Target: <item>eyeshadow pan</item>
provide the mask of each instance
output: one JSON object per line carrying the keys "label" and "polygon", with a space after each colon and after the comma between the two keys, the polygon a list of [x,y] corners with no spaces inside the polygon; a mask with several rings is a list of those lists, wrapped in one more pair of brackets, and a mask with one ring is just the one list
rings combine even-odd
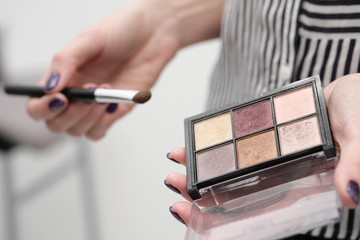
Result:
{"label": "eyeshadow pan", "polygon": [[251,135],[247,137],[237,140],[237,147],[238,167],[243,168],[261,162],[274,158],[278,156],[277,150],[274,130],[269,130],[257,134]]}
{"label": "eyeshadow pan", "polygon": [[278,127],[279,138],[281,153],[283,155],[299,151],[318,145],[322,143],[317,117],[313,116],[314,117],[307,118],[290,123],[286,124],[282,126]]}
{"label": "eyeshadow pan", "polygon": [[230,112],[223,114],[198,122],[194,124],[195,140],[195,146],[196,150],[202,149],[222,142],[232,139],[232,130],[231,117]]}
{"label": "eyeshadow pan", "polygon": [[291,92],[274,97],[274,104],[276,119],[277,123],[282,123],[311,114],[316,112],[312,86],[308,86]]}
{"label": "eyeshadow pan", "polygon": [[236,137],[242,136],[273,126],[273,122],[271,110],[270,101],[269,100],[251,105],[237,110],[233,112],[234,124],[235,133]]}
{"label": "eyeshadow pan", "polygon": [[233,144],[231,143],[207,150],[202,152],[198,152],[196,155],[197,171],[197,175],[198,181],[201,181],[218,176],[235,170],[235,160],[234,153]]}

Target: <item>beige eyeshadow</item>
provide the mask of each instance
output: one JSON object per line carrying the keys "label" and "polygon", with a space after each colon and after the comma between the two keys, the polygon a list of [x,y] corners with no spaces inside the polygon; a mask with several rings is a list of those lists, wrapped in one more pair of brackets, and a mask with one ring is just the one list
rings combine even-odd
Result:
{"label": "beige eyeshadow", "polygon": [[274,99],[274,103],[276,119],[277,123],[282,123],[314,113],[316,111],[312,86],[308,86],[276,97]]}
{"label": "beige eyeshadow", "polygon": [[318,145],[322,143],[317,117],[315,116],[300,120],[278,127],[279,140],[280,144],[281,154],[283,155],[299,151]]}
{"label": "beige eyeshadow", "polygon": [[238,167],[242,168],[274,158],[278,156],[275,138],[274,130],[269,130],[256,134],[237,140]]}
{"label": "beige eyeshadow", "polygon": [[194,123],[195,143],[195,149],[197,150],[211,146],[228,140],[232,139],[233,136],[232,131],[231,117],[230,113],[225,113],[200,122]]}

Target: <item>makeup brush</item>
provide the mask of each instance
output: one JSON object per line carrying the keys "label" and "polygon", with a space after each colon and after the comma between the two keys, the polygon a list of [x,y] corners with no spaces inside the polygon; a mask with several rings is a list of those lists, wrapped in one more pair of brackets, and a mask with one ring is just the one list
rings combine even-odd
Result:
{"label": "makeup brush", "polygon": [[[61,92],[70,100],[79,100],[94,101],[100,103],[114,103],[125,102],[144,103],[148,101],[151,97],[151,92],[149,91],[128,90],[118,89],[112,89],[98,88],[94,89],[72,88],[66,88]],[[22,95],[32,97],[41,97],[47,94],[45,93],[44,87],[38,86],[29,85],[13,84],[5,84],[4,89],[7,94],[18,95]]]}

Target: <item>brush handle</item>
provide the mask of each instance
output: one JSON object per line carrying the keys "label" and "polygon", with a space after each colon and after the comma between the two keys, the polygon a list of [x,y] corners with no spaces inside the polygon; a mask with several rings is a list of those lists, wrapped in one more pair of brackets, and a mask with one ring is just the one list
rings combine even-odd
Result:
{"label": "brush handle", "polygon": [[[14,84],[5,84],[4,87],[5,92],[8,94],[16,95],[20,95],[32,97],[42,97],[42,96],[46,95],[46,93],[44,89],[44,87],[40,86],[26,85]],[[95,89],[70,88],[65,88],[62,92],[68,99],[73,100],[94,100],[94,95]]]}

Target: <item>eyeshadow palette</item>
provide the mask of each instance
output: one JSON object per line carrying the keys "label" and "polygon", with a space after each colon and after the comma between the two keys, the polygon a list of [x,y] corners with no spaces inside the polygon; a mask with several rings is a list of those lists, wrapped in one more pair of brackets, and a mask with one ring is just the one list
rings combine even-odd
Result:
{"label": "eyeshadow palette", "polygon": [[332,158],[336,155],[329,124],[326,108],[319,77],[316,76],[287,85],[262,97],[240,105],[231,105],[185,119],[186,156],[187,160],[187,186],[189,194],[194,199],[201,198],[200,189],[231,179],[292,160],[300,157],[323,151],[327,158]]}

